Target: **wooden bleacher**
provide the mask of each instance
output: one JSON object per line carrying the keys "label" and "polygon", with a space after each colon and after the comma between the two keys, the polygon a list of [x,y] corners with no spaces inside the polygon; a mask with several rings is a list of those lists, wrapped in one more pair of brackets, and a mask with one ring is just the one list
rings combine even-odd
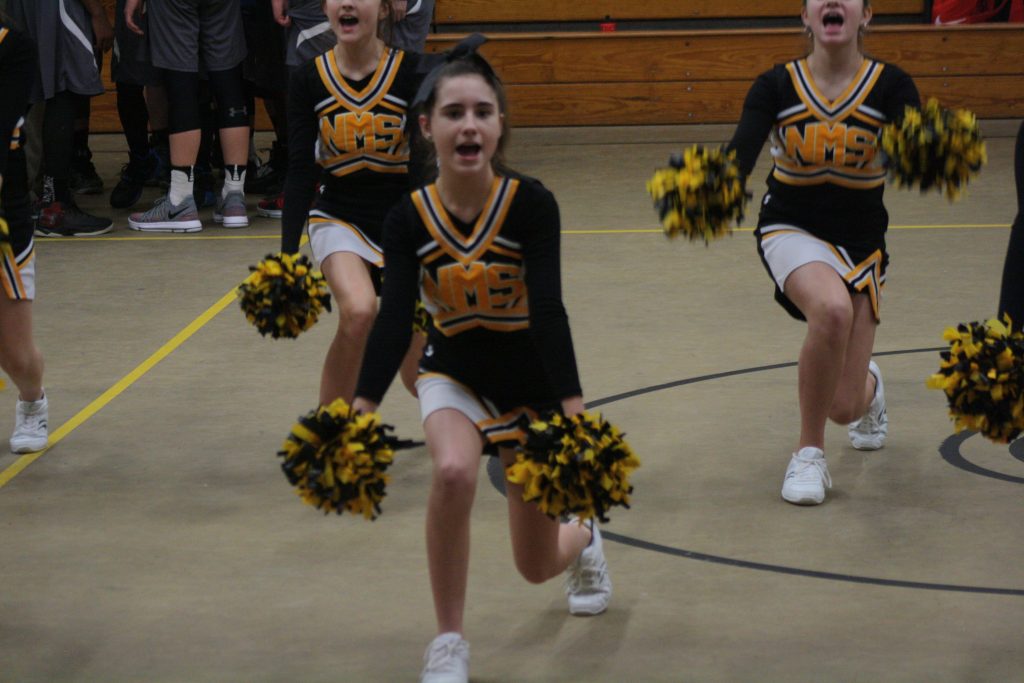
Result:
{"label": "wooden bleacher", "polygon": [[[795,16],[795,0],[646,0],[628,3],[605,0],[517,0],[502,3],[491,0],[436,0],[435,23],[443,31],[428,38],[427,51],[437,52],[452,46],[466,31],[443,32],[460,26],[483,30],[491,40],[482,48],[507,86],[513,126],[557,126],[731,123],[738,120],[746,91],[757,74],[806,51],[806,40],[799,28],[778,25],[768,28],[733,28],[739,19],[748,24]],[[945,106],[970,108],[983,118],[1024,118],[1024,29],[1022,24],[935,26],[926,23],[927,0],[878,0],[875,4],[878,21],[865,40],[865,50],[874,57],[896,63],[913,76],[923,97],[936,96]],[[718,22],[727,28],[599,31],[597,23],[686,21],[698,18]],[[93,131],[119,131],[111,84],[108,93],[94,100]],[[556,31],[514,30],[540,23],[556,24],[570,21],[574,27],[593,21],[593,30]],[[269,127],[262,112],[257,122],[261,130]]]}
{"label": "wooden bleacher", "polygon": [[[673,0],[635,0],[631,2],[619,0],[515,0],[508,2],[496,2],[492,0],[436,0],[434,18],[436,24],[483,24],[537,22],[571,22],[693,19],[756,19],[772,17],[796,17],[797,0]],[[922,18],[926,5],[925,0],[881,0],[874,11],[880,15],[908,15]]]}

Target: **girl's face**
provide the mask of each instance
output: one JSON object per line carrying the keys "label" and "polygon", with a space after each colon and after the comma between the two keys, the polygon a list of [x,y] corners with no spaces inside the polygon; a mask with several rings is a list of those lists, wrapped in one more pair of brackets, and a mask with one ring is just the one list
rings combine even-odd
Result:
{"label": "girl's face", "polygon": [[323,0],[323,10],[338,41],[342,43],[357,43],[377,36],[378,26],[386,11],[383,7],[383,0]]}
{"label": "girl's face", "polygon": [[856,43],[861,28],[866,26],[872,15],[871,6],[865,6],[864,0],[806,0],[802,14],[803,23],[812,33],[815,43],[825,46]]}
{"label": "girl's face", "polygon": [[491,162],[502,136],[504,115],[500,110],[495,92],[482,76],[475,74],[466,74],[445,78],[437,86],[434,106],[429,115],[420,115],[421,129],[427,139],[432,140],[436,150],[441,174],[452,173],[467,175],[491,171]]}

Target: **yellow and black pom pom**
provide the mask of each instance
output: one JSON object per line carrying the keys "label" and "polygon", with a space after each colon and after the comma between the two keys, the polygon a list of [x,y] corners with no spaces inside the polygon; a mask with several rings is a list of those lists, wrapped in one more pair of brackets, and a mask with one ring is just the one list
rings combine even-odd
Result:
{"label": "yellow and black pom pom", "polygon": [[354,413],[344,400],[338,399],[328,406],[321,406],[302,417],[293,427],[278,455],[284,459],[281,466],[287,478],[304,502],[328,513],[342,514],[346,510],[372,520],[380,514],[380,506],[389,478],[385,472],[392,462],[395,450],[411,447],[415,442],[402,441],[390,434],[392,426],[382,424],[378,413]]}
{"label": "yellow and black pom pom", "polygon": [[255,266],[250,266],[251,273],[237,289],[241,307],[248,321],[253,324],[261,335],[276,338],[294,338],[314,325],[323,310],[331,311],[330,296],[323,274],[313,269],[307,256],[280,253],[276,255],[269,255]]}
{"label": "yellow and black pom pom", "polygon": [[958,432],[964,429],[977,431],[993,441],[1003,444],[1011,441],[1024,431],[1024,334],[1012,331],[1008,316],[1002,321],[992,318],[985,323],[973,322],[946,329],[944,339],[950,343],[950,350],[941,352],[940,370],[928,379],[927,387],[944,391],[948,400],[949,412]]}
{"label": "yellow and black pom pom", "polygon": [[413,329],[415,333],[427,335],[429,330],[433,323],[432,317],[420,299],[417,299],[415,309],[413,324]]}
{"label": "yellow and black pom pom", "polygon": [[691,241],[703,240],[706,244],[731,232],[731,224],[740,222],[744,214],[744,206],[748,199],[734,150],[727,153],[722,149],[694,146],[686,149],[682,157],[673,156],[668,168],[659,169],[647,183],[647,190],[653,199],[665,234],[669,237],[684,236]]}
{"label": "yellow and black pom pom", "polygon": [[958,198],[972,175],[976,174],[987,160],[986,147],[975,115],[971,111],[961,109],[955,110],[943,109],[935,98],[930,98],[922,109],[907,107],[901,119],[884,127],[880,144],[890,179],[899,187],[918,187],[922,193],[934,188],[952,201]]}
{"label": "yellow and black pom pom", "polygon": [[606,523],[608,510],[617,505],[628,508],[633,487],[629,482],[629,475],[641,464],[620,431],[597,414],[585,413],[569,417],[557,412],[552,412],[535,421],[523,420],[528,423],[526,439],[506,473],[509,482],[524,486],[523,500],[535,501],[542,512],[554,518],[572,513],[583,519],[597,518]]}

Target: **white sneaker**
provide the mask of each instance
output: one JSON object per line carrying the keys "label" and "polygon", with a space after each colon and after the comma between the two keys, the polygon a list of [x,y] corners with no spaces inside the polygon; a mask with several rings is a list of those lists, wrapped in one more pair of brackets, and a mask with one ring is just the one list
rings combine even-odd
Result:
{"label": "white sneaker", "polygon": [[10,439],[10,447],[12,452],[17,454],[41,451],[47,446],[48,438],[48,402],[45,394],[41,399],[34,401],[24,401],[18,399],[16,409],[16,422],[14,431]]}
{"label": "white sneaker", "polygon": [[876,377],[876,385],[873,399],[864,416],[860,419],[848,425],[848,433],[851,444],[856,450],[877,450],[883,448],[888,429],[888,423],[884,393],[884,387],[880,371],[874,360],[869,362],[869,372]]}
{"label": "white sneaker", "polygon": [[421,683],[468,683],[469,645],[459,633],[449,632],[437,636],[429,645],[424,655],[424,668],[421,674]]}
{"label": "white sneaker", "polygon": [[816,505],[822,503],[825,497],[825,488],[831,488],[831,480],[822,450],[814,447],[803,447],[793,456],[787,468],[781,494],[784,500],[797,505]]}
{"label": "white sneaker", "polygon": [[[570,615],[587,616],[600,614],[606,610],[610,601],[612,586],[603,550],[602,537],[595,521],[591,520],[592,539],[590,543],[567,570],[566,586]],[[568,523],[573,524],[580,523],[573,517]]]}

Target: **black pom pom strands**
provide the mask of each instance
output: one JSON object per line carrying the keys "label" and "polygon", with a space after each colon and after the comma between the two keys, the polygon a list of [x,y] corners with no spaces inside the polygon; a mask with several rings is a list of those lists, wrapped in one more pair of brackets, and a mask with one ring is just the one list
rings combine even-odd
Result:
{"label": "black pom pom strands", "polygon": [[703,240],[706,244],[731,232],[731,225],[742,220],[747,199],[742,177],[733,151],[726,153],[722,149],[694,146],[685,150],[683,157],[673,156],[668,168],[659,169],[647,183],[647,190],[653,199],[665,234],[669,237],[684,236],[690,241]]}
{"label": "black pom pom strands", "polygon": [[280,253],[276,255],[269,255],[255,266],[249,266],[250,274],[237,289],[241,307],[248,321],[253,324],[261,335],[276,338],[294,338],[314,325],[323,310],[331,311],[330,296],[323,274],[313,269],[307,256]]}
{"label": "black pom pom strands", "polygon": [[907,107],[900,121],[884,126],[880,144],[890,179],[899,187],[918,187],[922,193],[934,189],[944,194],[951,202],[958,198],[972,175],[976,174],[987,160],[985,144],[975,115],[967,110],[944,110],[936,99],[930,98],[922,109]]}
{"label": "black pom pom strands", "polygon": [[293,427],[278,455],[283,458],[281,468],[304,502],[327,513],[334,512],[340,515],[345,511],[373,520],[381,513],[380,506],[389,478],[385,472],[392,462],[395,451],[414,446],[415,442],[401,440],[390,434],[393,427],[382,424],[378,413],[354,413],[344,400],[338,399],[327,406],[321,406],[302,417]]}
{"label": "black pom pom strands", "polygon": [[940,369],[926,381],[929,388],[942,390],[948,399],[949,413],[958,432],[965,429],[977,431],[994,442],[1005,443],[1013,440],[1024,431],[1024,334],[1012,331],[1009,318],[1003,320],[991,319],[985,323],[973,322],[946,329],[944,339],[950,343],[950,349],[940,353]]}
{"label": "black pom pom strands", "polygon": [[629,475],[641,465],[620,431],[597,414],[585,413],[569,417],[557,412],[552,412],[533,421],[523,417],[526,438],[516,457],[516,461],[507,468],[506,477],[510,483],[523,485],[523,500],[536,502],[541,511],[551,517],[573,514],[585,520],[596,517],[600,522],[606,522],[609,509],[617,505],[628,508],[633,487],[629,484]]}

